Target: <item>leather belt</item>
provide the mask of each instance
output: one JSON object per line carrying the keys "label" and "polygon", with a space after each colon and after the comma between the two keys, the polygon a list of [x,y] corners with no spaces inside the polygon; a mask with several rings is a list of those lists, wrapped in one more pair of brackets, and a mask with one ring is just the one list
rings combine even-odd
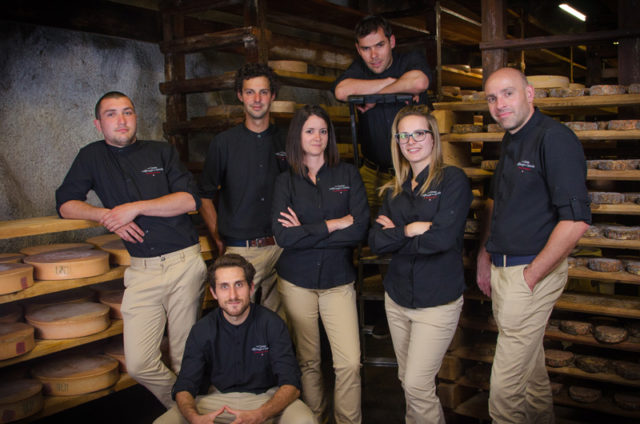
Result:
{"label": "leather belt", "polygon": [[535,259],[536,255],[526,255],[522,256],[497,254],[491,254],[491,261],[494,266],[499,267],[508,267],[521,265],[525,265],[529,264]]}
{"label": "leather belt", "polygon": [[380,173],[384,173],[392,175],[392,176],[395,175],[395,171],[393,167],[389,168],[383,168],[375,163],[371,161],[366,158],[363,158],[363,165],[370,169]]}
{"label": "leather belt", "polygon": [[225,245],[233,247],[258,247],[271,246],[276,244],[273,236],[267,236],[269,237],[264,237],[252,239],[241,239],[225,238]]}

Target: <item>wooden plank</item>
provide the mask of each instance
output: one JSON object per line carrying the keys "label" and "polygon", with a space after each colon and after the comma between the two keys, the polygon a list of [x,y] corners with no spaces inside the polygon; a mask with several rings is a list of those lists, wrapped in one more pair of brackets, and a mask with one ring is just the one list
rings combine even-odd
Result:
{"label": "wooden plank", "polygon": [[492,171],[488,171],[480,168],[472,167],[464,167],[463,170],[468,177],[474,179],[482,179],[491,177],[494,173]]}
{"label": "wooden plank", "polygon": [[601,247],[621,249],[627,249],[640,250],[640,240],[617,240],[600,237],[598,238],[590,238],[584,237],[579,240],[577,244],[578,246]]}
{"label": "wooden plank", "polygon": [[623,38],[629,38],[640,37],[640,29],[635,28],[631,29],[621,29],[601,31],[595,31],[583,33],[566,35],[558,35],[531,37],[522,39],[481,41],[479,46],[481,50],[502,49],[530,49],[564,47],[585,44],[604,44],[611,43],[611,40],[617,40]]}
{"label": "wooden plank", "polygon": [[622,170],[614,171],[594,169],[588,169],[587,174],[587,180],[607,180],[630,181],[640,181],[640,170]]}
{"label": "wooden plank", "polygon": [[489,392],[481,392],[462,403],[453,410],[457,414],[482,420],[491,420],[488,411],[488,402]]}
{"label": "wooden plank", "polygon": [[605,413],[611,415],[633,418],[640,420],[640,411],[632,411],[623,409],[617,406],[614,402],[612,396],[606,395],[595,403],[583,403],[575,401],[568,396],[568,387],[566,387],[558,394],[553,396],[554,404],[574,407],[577,408],[594,411]]}
{"label": "wooden plank", "polygon": [[504,132],[498,133],[488,133],[484,132],[482,133],[478,133],[456,134],[450,133],[441,135],[441,140],[448,142],[501,142],[504,136]]}
{"label": "wooden plank", "polygon": [[320,89],[330,90],[335,80],[335,77],[308,74],[279,70],[275,70],[275,72],[278,76],[280,84],[298,87]]}
{"label": "wooden plank", "polygon": [[103,331],[92,335],[70,339],[54,340],[48,340],[36,339],[36,344],[33,350],[21,356],[1,361],[0,362],[0,368],[19,363],[68,349],[95,341],[105,339],[115,335],[122,334],[123,328],[123,320],[112,320],[110,326]]}
{"label": "wooden plank", "polygon": [[77,279],[62,280],[40,281],[36,281],[33,286],[15,293],[8,294],[0,296],[0,304],[12,302],[18,300],[30,298],[47,294],[76,288],[122,278],[124,275],[124,270],[128,267],[124,266],[119,266],[111,269],[106,273],[92,277]]}
{"label": "wooden plank", "polygon": [[185,37],[164,41],[159,44],[160,49],[163,54],[192,53],[209,49],[219,49],[239,45],[247,45],[255,42],[259,33],[259,28],[249,26],[249,27],[238,28],[217,32]]}
{"label": "wooden plank", "polygon": [[[582,141],[603,140],[612,140],[616,141],[627,140],[636,140],[640,139],[640,130],[619,131],[611,130],[596,130],[592,131],[579,131],[575,132],[576,136]],[[483,133],[452,134],[441,134],[441,141],[456,142],[501,142],[505,132],[493,133],[482,132]]]}
{"label": "wooden plank", "polygon": [[100,224],[93,221],[85,220],[63,219],[56,216],[41,217],[21,219],[5,221],[0,221],[0,239],[6,239],[29,236],[84,229],[100,226]]}
{"label": "wooden plank", "polygon": [[585,267],[573,267],[569,269],[569,277],[574,278],[581,278],[602,281],[606,281],[619,282],[631,284],[640,284],[640,276],[623,271],[619,272],[600,272],[591,270]]}
{"label": "wooden plank", "polygon": [[[566,97],[568,98],[542,98],[534,99],[534,105],[548,110],[587,107],[612,106],[628,106],[640,104],[640,94],[623,94],[619,95],[597,96]],[[434,103],[434,108],[437,109],[459,111],[488,111],[488,107],[485,100],[473,100],[475,101],[455,102],[442,102]]]}
{"label": "wooden plank", "polygon": [[626,203],[619,204],[591,204],[591,209],[592,213],[599,214],[610,214],[633,215],[640,215],[640,204]]}

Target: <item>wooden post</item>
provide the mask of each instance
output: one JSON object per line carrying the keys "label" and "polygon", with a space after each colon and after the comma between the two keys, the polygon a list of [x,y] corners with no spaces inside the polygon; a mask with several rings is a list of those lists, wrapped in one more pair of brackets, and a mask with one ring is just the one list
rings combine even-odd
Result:
{"label": "wooden post", "polygon": [[[618,84],[627,85],[633,83],[640,83],[640,38],[623,38],[619,40],[618,53]],[[629,29],[636,28],[640,19],[640,0],[618,0],[618,23],[619,29]]]}
{"label": "wooden post", "polygon": [[268,63],[268,54],[269,44],[268,35],[266,27],[266,0],[245,0],[244,11],[244,18],[245,26],[252,26],[258,28],[258,38],[254,46],[246,46],[247,50],[246,62],[251,62]]}
{"label": "wooden post", "polygon": [[[482,42],[490,41],[503,40],[506,38],[506,23],[505,0],[482,0],[481,6],[482,20]],[[483,83],[492,72],[507,65],[507,53],[506,49],[488,49],[482,51]]]}

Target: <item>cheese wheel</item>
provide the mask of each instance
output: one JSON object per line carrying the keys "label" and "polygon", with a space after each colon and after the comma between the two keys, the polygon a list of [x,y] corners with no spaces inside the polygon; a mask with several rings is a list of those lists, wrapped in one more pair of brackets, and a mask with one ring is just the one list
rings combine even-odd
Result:
{"label": "cheese wheel", "polygon": [[569,386],[569,396],[574,400],[581,403],[592,403],[598,401],[601,397],[602,393],[603,392],[599,389],[577,386]]}
{"label": "cheese wheel", "polygon": [[85,336],[97,333],[106,329],[110,325],[109,315],[109,307],[99,303],[85,302],[83,303],[76,303],[60,304],[43,307],[25,315],[26,321],[35,327],[37,337],[43,339],[65,339]]}
{"label": "cheese wheel", "polygon": [[76,289],[52,293],[31,299],[25,305],[25,310],[27,314],[31,313],[46,306],[49,306],[66,303],[73,303],[92,302],[95,298],[95,292],[88,288],[78,288]]}
{"label": "cheese wheel", "polygon": [[18,253],[0,253],[0,263],[19,263],[25,256],[24,254]]}
{"label": "cheese wheel", "polygon": [[0,295],[17,292],[26,289],[34,284],[33,277],[34,271],[34,267],[30,265],[17,263],[0,263]]}
{"label": "cheese wheel", "polygon": [[591,373],[606,372],[609,367],[609,362],[607,359],[593,356],[583,355],[577,355],[575,361],[576,366],[586,372]]}
{"label": "cheese wheel", "polygon": [[561,320],[560,323],[560,330],[566,333],[574,335],[586,335],[591,333],[593,327],[591,323],[578,321],[568,320]]}
{"label": "cheese wheel", "polygon": [[25,257],[23,262],[33,265],[35,278],[41,280],[57,280],[81,278],[99,275],[109,271],[109,253],[102,251],[90,249],[86,250],[70,250],[50,252]]}
{"label": "cheese wheel", "polygon": [[109,233],[110,234],[106,234],[93,237],[87,239],[86,242],[98,247],[108,242],[116,240],[121,240],[121,239],[117,234]]}
{"label": "cheese wheel", "polygon": [[105,348],[105,354],[115,359],[119,362],[119,368],[121,372],[127,372],[124,350],[124,347],[122,338],[119,338],[108,344]]}
{"label": "cheese wheel", "polygon": [[281,70],[290,72],[307,73],[308,71],[308,67],[307,63],[302,61],[286,60],[269,60],[268,65],[274,70]]}
{"label": "cheese wheel", "polygon": [[632,362],[617,360],[619,361],[613,361],[613,364],[616,374],[626,379],[633,380],[640,380],[640,364]]}
{"label": "cheese wheel", "polygon": [[93,248],[93,245],[86,243],[58,243],[56,244],[52,244],[32,246],[21,249],[20,252],[26,255],[34,255],[42,253],[58,251],[78,249],[81,250],[89,249]]}
{"label": "cheese wheel", "polygon": [[93,392],[107,388],[113,385],[117,382],[119,375],[118,369],[119,365],[118,361],[105,355],[81,355],[77,354],[58,358],[40,364],[32,369],[32,375],[43,383],[44,393],[55,396],[74,396]]}
{"label": "cheese wheel", "polygon": [[295,102],[293,101],[283,101],[277,100],[271,103],[270,112],[277,113],[293,113],[295,109]]}
{"label": "cheese wheel", "polygon": [[527,79],[530,85],[531,85],[535,88],[569,88],[569,78],[564,76],[552,75],[540,75],[536,76],[527,76]]}
{"label": "cheese wheel", "polygon": [[549,91],[547,88],[535,88],[534,91],[534,98],[544,98],[548,97]]}
{"label": "cheese wheel", "polygon": [[19,379],[17,380],[0,382],[0,423],[10,423],[30,416],[35,414],[41,410],[43,406],[42,384],[40,381],[32,379]]}
{"label": "cheese wheel", "polygon": [[569,121],[571,122],[566,122],[563,124],[574,131],[580,131],[597,130],[597,123],[595,122],[579,121]]}
{"label": "cheese wheel", "polygon": [[596,340],[602,343],[611,344],[619,343],[625,341],[628,336],[628,332],[625,328],[608,326],[604,325],[599,325],[594,327],[594,336]]}
{"label": "cheese wheel", "polygon": [[12,323],[20,321],[22,317],[22,307],[14,302],[9,304],[0,304],[0,324]]}
{"label": "cheese wheel", "polygon": [[600,272],[618,272],[623,270],[624,268],[621,260],[610,258],[591,258],[588,263],[589,269]]}
{"label": "cheese wheel", "polygon": [[545,362],[548,366],[553,367],[563,367],[571,365],[573,363],[575,355],[571,351],[566,351],[550,349],[545,349]]}
{"label": "cheese wheel", "polygon": [[591,96],[611,95],[624,94],[625,92],[625,87],[621,85],[595,85],[590,87],[589,91]]}
{"label": "cheese wheel", "polygon": [[627,90],[629,94],[640,94],[640,83],[633,83],[629,85]]}
{"label": "cheese wheel", "polygon": [[124,289],[120,291],[104,292],[100,294],[99,301],[103,304],[109,306],[110,310],[110,317],[113,319],[123,319],[121,311],[121,305],[124,293]]}
{"label": "cheese wheel", "polygon": [[497,123],[487,124],[487,132],[492,133],[497,133],[504,132],[504,128],[499,124]]}
{"label": "cheese wheel", "polygon": [[34,328],[28,324],[15,322],[17,323],[0,324],[0,360],[3,360],[21,355],[30,351],[35,347],[34,332]]}
{"label": "cheese wheel", "polygon": [[131,264],[131,259],[130,255],[125,246],[123,241],[119,239],[120,240],[112,240],[98,247],[110,254],[110,262],[120,265],[127,265],[127,266]]}
{"label": "cheese wheel", "polygon": [[628,120],[613,120],[609,121],[608,126],[608,130],[623,130],[621,131],[640,129],[640,120],[634,119]]}
{"label": "cheese wheel", "polygon": [[628,261],[626,264],[626,271],[632,274],[636,275],[640,275],[640,261]]}
{"label": "cheese wheel", "polygon": [[590,225],[587,229],[583,235],[583,237],[588,238],[598,238],[603,236],[604,232],[604,227],[600,225]]}
{"label": "cheese wheel", "polygon": [[585,87],[579,88],[574,88],[568,87],[570,88],[549,88],[549,97],[577,97],[585,95]]}
{"label": "cheese wheel", "polygon": [[616,405],[623,409],[635,411],[640,410],[640,395],[631,393],[614,393],[613,398]]}
{"label": "cheese wheel", "polygon": [[622,193],[614,192],[605,192],[593,191],[588,193],[589,197],[592,203],[597,204],[619,204],[624,202],[624,196]]}
{"label": "cheese wheel", "polygon": [[454,124],[452,128],[452,133],[456,134],[473,133],[477,133],[482,132],[482,128],[483,129],[481,125],[469,124]]}
{"label": "cheese wheel", "polygon": [[584,89],[585,87],[585,85],[584,84],[576,83],[570,83],[568,87],[570,90],[573,89]]}
{"label": "cheese wheel", "polygon": [[604,234],[606,238],[620,240],[640,240],[640,226],[628,226],[610,225],[604,228]]}

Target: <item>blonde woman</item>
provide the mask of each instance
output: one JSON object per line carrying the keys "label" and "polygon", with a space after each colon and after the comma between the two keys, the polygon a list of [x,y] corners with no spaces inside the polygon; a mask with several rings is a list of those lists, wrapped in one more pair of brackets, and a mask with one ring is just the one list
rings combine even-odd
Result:
{"label": "blonde woman", "polygon": [[376,254],[391,253],[392,257],[384,282],[385,292],[385,308],[406,402],[406,423],[444,423],[443,411],[435,392],[435,379],[443,358],[456,329],[463,302],[462,294],[465,287],[462,257],[464,226],[472,198],[469,181],[461,169],[444,165],[437,122],[424,106],[407,106],[399,111],[392,126],[391,149],[396,177],[380,189],[385,199],[369,236],[369,246]]}

